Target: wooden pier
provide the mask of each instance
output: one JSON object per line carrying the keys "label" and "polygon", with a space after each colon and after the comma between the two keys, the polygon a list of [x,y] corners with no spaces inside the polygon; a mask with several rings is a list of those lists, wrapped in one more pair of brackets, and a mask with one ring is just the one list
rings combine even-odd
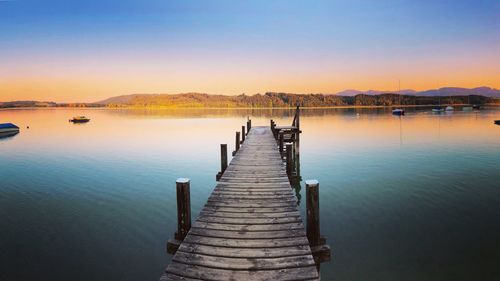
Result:
{"label": "wooden pier", "polygon": [[[308,223],[307,232],[297,207],[297,200],[290,184],[290,170],[287,174],[287,164],[292,154],[292,149],[288,146],[288,153],[279,153],[283,143],[279,144],[274,127],[251,127],[250,119],[246,128],[242,127],[243,143],[239,139],[238,132],[232,161],[227,166],[227,145],[221,145],[221,171],[217,176],[218,183],[196,221],[191,225],[189,205],[189,179],[179,179],[177,183],[178,229],[174,238],[167,243],[167,251],[174,254],[160,281],[173,280],[319,280],[319,262],[329,260],[330,251],[319,231],[319,223],[318,182],[306,182],[307,190],[312,189],[311,200],[315,206],[310,205],[308,192]],[[286,154],[289,158],[284,160]]]}

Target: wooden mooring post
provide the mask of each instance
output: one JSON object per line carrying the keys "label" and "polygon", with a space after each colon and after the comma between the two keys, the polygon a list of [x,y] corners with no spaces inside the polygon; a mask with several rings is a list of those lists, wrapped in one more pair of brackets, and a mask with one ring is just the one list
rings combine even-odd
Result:
{"label": "wooden mooring post", "polygon": [[220,145],[221,161],[221,168],[220,172],[217,173],[216,177],[216,181],[219,181],[227,167],[228,163],[227,152],[227,144],[222,144]]}
{"label": "wooden mooring post", "polygon": [[319,182],[316,180],[306,180],[305,184],[306,184],[306,231],[307,237],[309,241],[312,253],[319,272],[320,263],[330,261],[331,257],[331,253],[330,248],[326,243],[326,239],[321,235],[320,228],[319,194]]}
{"label": "wooden mooring post", "polygon": [[235,141],[235,149],[232,154],[232,156],[235,156],[238,151],[240,147],[240,132],[236,132]]}
{"label": "wooden mooring post", "polygon": [[251,127],[251,119],[248,119],[247,124],[247,133],[246,131],[247,135],[250,131]]}
{"label": "wooden mooring post", "polygon": [[190,180],[187,178],[180,178],[176,180],[177,211],[177,231],[174,235],[174,239],[169,239],[167,243],[167,252],[170,254],[174,254],[177,250],[189,231],[191,227],[191,219],[190,196]]}
{"label": "wooden mooring post", "polygon": [[245,126],[242,126],[242,129],[241,134],[242,138],[241,142],[242,144],[245,140],[246,133]]}

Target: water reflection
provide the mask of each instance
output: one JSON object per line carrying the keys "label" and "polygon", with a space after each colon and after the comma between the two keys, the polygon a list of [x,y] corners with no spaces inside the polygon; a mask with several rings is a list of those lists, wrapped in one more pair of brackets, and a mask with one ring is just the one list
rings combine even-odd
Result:
{"label": "water reflection", "polygon": [[[193,218],[197,216],[215,186],[214,174],[220,167],[220,143],[228,143],[228,151],[234,150],[234,132],[251,116],[253,126],[268,125],[271,118],[279,124],[289,124],[296,109],[178,109],[172,110],[128,109],[60,109],[0,110],[0,120],[31,128],[0,143],[0,221],[9,226],[0,231],[2,278],[8,280],[30,280],[34,279],[63,280],[70,276],[77,280],[156,280],[170,258],[164,251],[165,240],[175,231],[176,214],[175,197],[175,178],[182,177],[192,178],[191,197]],[[500,110],[486,107],[482,111],[435,115],[427,108],[406,109],[406,116],[395,120],[389,109],[302,109],[300,155],[296,161],[297,174],[305,179],[314,178],[320,181],[321,230],[335,250],[335,261],[321,265],[322,277],[326,280],[443,280],[452,275],[471,280],[489,280],[497,265],[500,206],[498,183],[500,179],[500,130],[492,122],[499,117]],[[292,184],[300,209],[304,215],[305,190],[298,181]],[[82,126],[74,126],[66,120],[79,115],[91,116],[92,121]],[[38,268],[25,266],[42,262]],[[133,269],[121,265],[134,263]],[[75,269],[82,273],[75,277]]]}
{"label": "water reflection", "polygon": [[0,141],[3,140],[14,137],[15,136],[20,132],[18,131],[14,131],[16,132],[0,132]]}

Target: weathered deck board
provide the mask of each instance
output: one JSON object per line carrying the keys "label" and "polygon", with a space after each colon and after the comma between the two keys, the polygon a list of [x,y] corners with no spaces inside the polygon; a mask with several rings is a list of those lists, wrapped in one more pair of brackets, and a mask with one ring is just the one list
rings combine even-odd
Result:
{"label": "weathered deck board", "polygon": [[318,274],[306,235],[305,228],[297,208],[297,200],[291,188],[281,156],[270,129],[266,127],[252,127],[244,142],[225,171],[190,230],[161,277],[160,281],[175,280],[318,280]]}

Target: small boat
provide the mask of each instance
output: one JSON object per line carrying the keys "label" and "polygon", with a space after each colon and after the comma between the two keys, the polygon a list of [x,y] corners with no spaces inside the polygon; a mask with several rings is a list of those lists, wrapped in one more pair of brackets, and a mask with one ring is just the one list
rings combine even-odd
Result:
{"label": "small boat", "polygon": [[434,108],[433,107],[432,112],[438,113],[441,112],[443,112],[446,110],[442,108],[443,107],[438,106]]}
{"label": "small boat", "polygon": [[80,116],[76,117],[73,117],[73,118],[69,120],[69,122],[78,123],[85,123],[90,121],[90,119],[84,116]]}
{"label": "small boat", "polygon": [[1,123],[0,126],[0,133],[6,133],[19,132],[19,127],[11,123]]}
{"label": "small boat", "polygon": [[438,99],[438,106],[435,106],[432,110],[433,113],[437,113],[444,112],[445,110],[445,109],[441,107],[441,103],[440,100],[441,96],[439,94]]}
{"label": "small boat", "polygon": [[[397,108],[392,110],[392,114],[395,115],[400,116],[404,116],[405,110],[401,108]],[[399,102],[399,106],[401,106],[401,100],[400,85],[400,81],[398,78],[398,92]]]}
{"label": "small boat", "polygon": [[447,106],[445,109],[445,111],[454,111],[454,108],[451,106]]}
{"label": "small boat", "polygon": [[11,137],[17,135],[19,132],[19,127],[11,123],[1,123],[0,126],[0,139]]}
{"label": "small boat", "polygon": [[401,116],[404,115],[405,111],[403,110],[405,109],[397,108],[392,110],[392,114],[395,115]]}
{"label": "small boat", "polygon": [[472,108],[478,110],[480,109],[480,105],[473,105]]}
{"label": "small boat", "polygon": [[500,125],[500,120],[496,120],[493,122],[497,125]]}
{"label": "small boat", "polygon": [[473,107],[471,106],[464,106],[462,109],[462,111],[472,111],[473,109]]}

